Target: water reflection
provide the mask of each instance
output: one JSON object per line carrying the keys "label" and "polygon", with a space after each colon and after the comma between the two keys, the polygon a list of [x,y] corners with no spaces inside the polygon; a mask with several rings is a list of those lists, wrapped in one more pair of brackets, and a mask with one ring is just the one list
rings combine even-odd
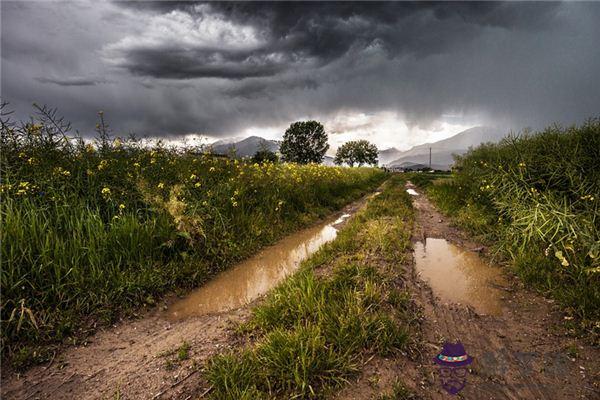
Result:
{"label": "water reflection", "polygon": [[182,319],[192,316],[234,309],[250,302],[270,290],[298,268],[301,262],[315,252],[324,244],[334,239],[337,234],[336,226],[344,221],[351,214],[344,214],[335,220],[295,233],[264,249],[254,256],[223,272],[185,298],[173,304],[167,311],[168,319]]}
{"label": "water reflection", "polygon": [[450,302],[467,304],[472,306],[477,311],[485,314],[498,315],[502,313],[501,302],[502,291],[492,284],[503,285],[505,282],[499,270],[486,263],[476,254],[462,249],[448,242],[444,239],[427,238],[425,244],[417,242],[414,248],[415,261],[417,270],[433,289],[434,293],[442,299]]}

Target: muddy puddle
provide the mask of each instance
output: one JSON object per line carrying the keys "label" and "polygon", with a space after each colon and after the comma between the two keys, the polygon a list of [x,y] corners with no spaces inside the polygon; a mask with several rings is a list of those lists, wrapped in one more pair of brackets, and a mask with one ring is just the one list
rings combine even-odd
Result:
{"label": "muddy puddle", "polygon": [[425,243],[419,241],[415,243],[414,252],[416,268],[423,278],[431,287],[434,293],[446,302],[471,305],[480,314],[498,315],[502,314],[502,305],[501,301],[502,291],[498,286],[502,286],[506,284],[499,269],[493,267],[480,258],[475,252],[465,250],[442,239],[434,238],[426,238]]}
{"label": "muddy puddle", "polygon": [[166,311],[168,320],[177,320],[210,313],[221,312],[237,308],[254,300],[273,288],[285,278],[297,270],[301,262],[318,250],[322,245],[334,239],[337,235],[337,226],[351,215],[344,214],[311,228],[306,229],[290,235],[273,245],[265,248],[254,256],[221,273],[213,279],[184,298],[171,305]]}

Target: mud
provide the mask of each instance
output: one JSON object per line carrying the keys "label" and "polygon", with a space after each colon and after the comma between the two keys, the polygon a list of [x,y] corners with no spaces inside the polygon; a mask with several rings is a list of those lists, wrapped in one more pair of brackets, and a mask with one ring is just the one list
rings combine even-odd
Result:
{"label": "mud", "polygon": [[250,303],[276,286],[284,279],[297,270],[301,262],[318,250],[322,245],[334,239],[337,235],[338,227],[351,215],[346,213],[315,226],[290,235],[277,243],[264,249],[254,256],[227,270],[183,299],[170,306],[166,312],[168,319],[175,320],[217,312],[222,312],[237,308]]}
{"label": "mud", "polygon": [[503,291],[497,287],[507,285],[499,269],[492,266],[479,257],[475,252],[467,251],[441,238],[426,238],[425,242],[417,241],[414,245],[415,268],[422,278],[432,289],[435,295],[439,297],[443,302],[470,305],[480,314],[502,315],[502,299]]}

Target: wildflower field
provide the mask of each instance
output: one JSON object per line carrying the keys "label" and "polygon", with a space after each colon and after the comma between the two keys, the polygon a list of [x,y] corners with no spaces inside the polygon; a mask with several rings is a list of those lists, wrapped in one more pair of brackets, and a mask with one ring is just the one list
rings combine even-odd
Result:
{"label": "wildflower field", "polygon": [[1,157],[2,178],[1,289],[2,347],[18,359],[33,360],[47,356],[34,345],[61,342],[100,321],[106,322],[143,304],[154,305],[160,293],[188,288],[200,284],[212,275],[290,232],[317,220],[378,186],[387,177],[381,170],[369,168],[337,168],[312,164],[306,165],[271,163],[258,164],[205,154],[198,148],[168,148],[159,143],[149,146],[137,140],[110,139],[101,125],[99,138],[94,145],[68,135],[67,127],[44,113],[39,121],[18,125],[4,119],[2,126]]}
{"label": "wildflower field", "polygon": [[453,216],[456,223],[487,240],[496,249],[496,255],[507,259],[524,281],[553,296],[564,306],[567,312],[566,322],[576,328],[575,322],[597,338],[600,326],[600,120],[594,119],[582,125],[568,128],[550,127],[539,133],[508,137],[498,144],[483,145],[458,158],[452,176],[430,180],[426,174],[416,174],[411,178],[416,183],[428,187],[428,194],[443,211]]}

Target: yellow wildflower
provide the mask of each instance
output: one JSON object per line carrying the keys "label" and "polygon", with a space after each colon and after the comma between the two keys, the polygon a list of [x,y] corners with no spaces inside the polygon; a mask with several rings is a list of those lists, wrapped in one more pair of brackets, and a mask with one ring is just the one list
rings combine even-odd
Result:
{"label": "yellow wildflower", "polygon": [[121,203],[119,206],[120,211],[121,210],[123,210],[127,207],[125,205]]}
{"label": "yellow wildflower", "polygon": [[101,190],[101,194],[105,196],[109,196],[111,194],[111,190],[107,187],[105,187]]}
{"label": "yellow wildflower", "polygon": [[158,189],[163,189],[164,187],[164,183],[162,182],[160,182],[157,186]]}

